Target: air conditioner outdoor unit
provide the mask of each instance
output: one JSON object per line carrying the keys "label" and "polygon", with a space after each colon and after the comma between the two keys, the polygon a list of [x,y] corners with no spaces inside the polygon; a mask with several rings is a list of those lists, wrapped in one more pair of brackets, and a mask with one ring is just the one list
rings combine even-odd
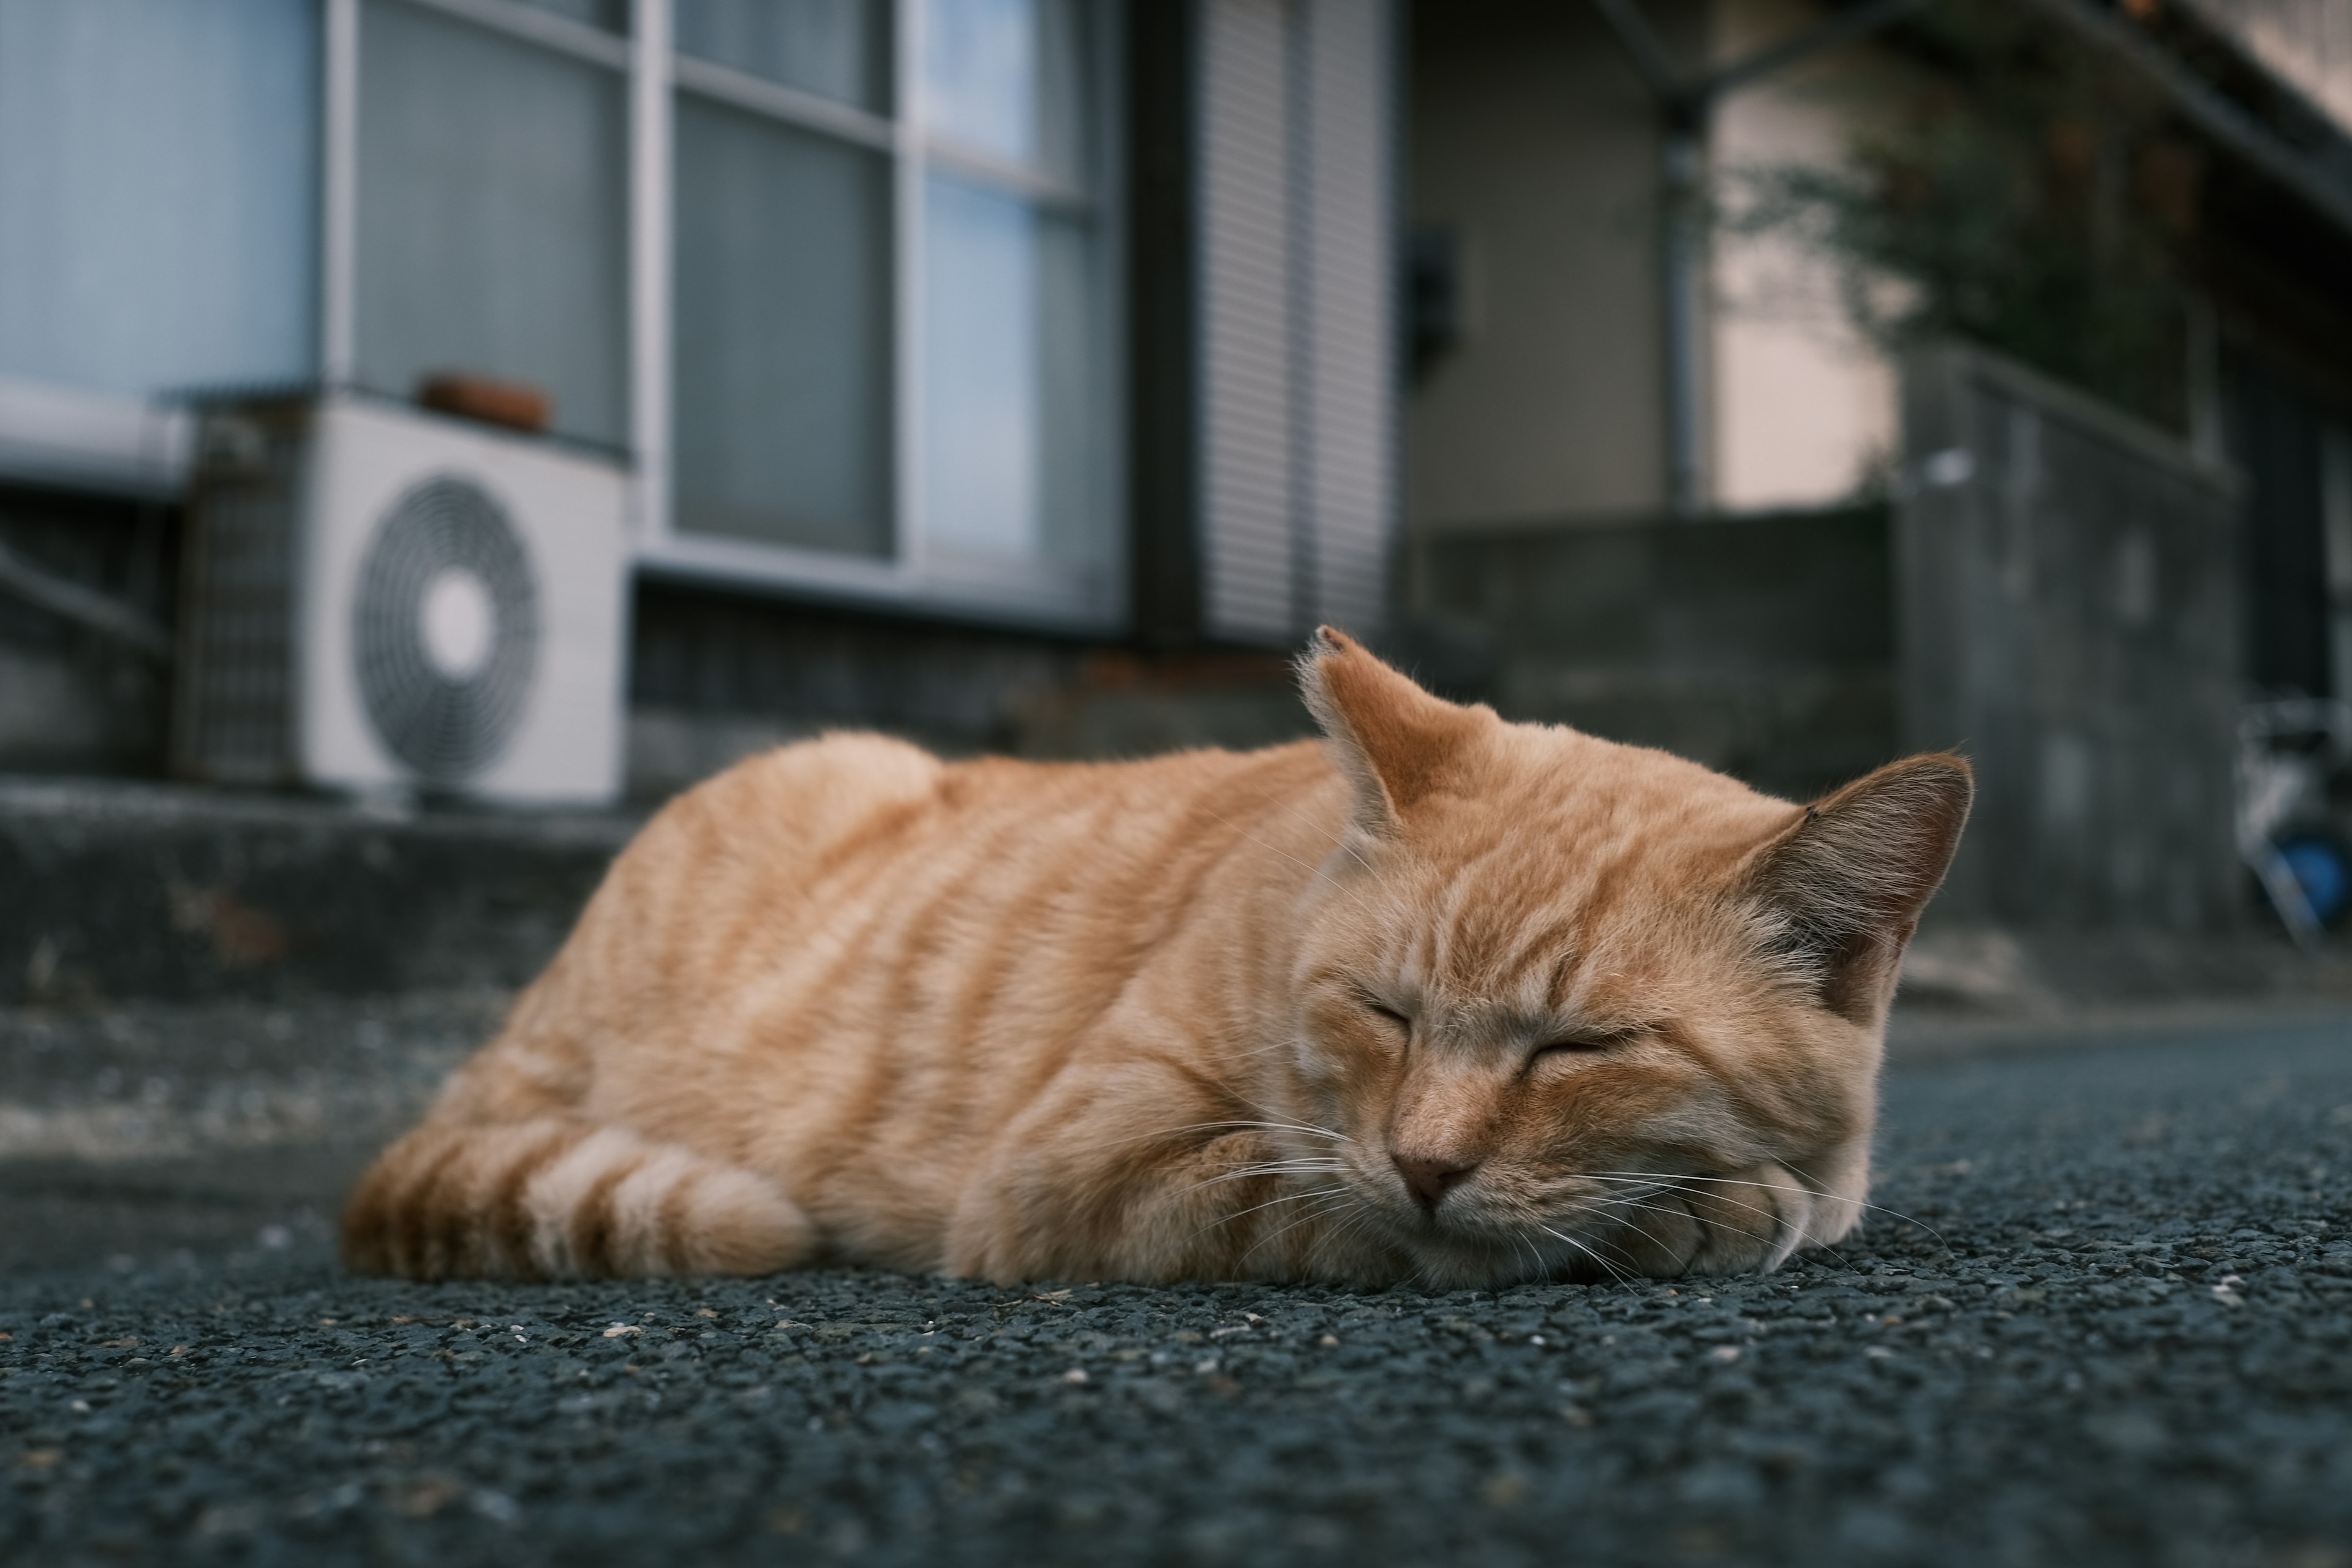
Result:
{"label": "air conditioner outdoor unit", "polygon": [[370,795],[439,794],[514,804],[602,804],[614,799],[621,785],[622,661],[625,620],[625,473],[613,462],[552,443],[350,394],[211,404],[201,416],[184,577],[173,746],[176,773],[219,783],[309,785]]}

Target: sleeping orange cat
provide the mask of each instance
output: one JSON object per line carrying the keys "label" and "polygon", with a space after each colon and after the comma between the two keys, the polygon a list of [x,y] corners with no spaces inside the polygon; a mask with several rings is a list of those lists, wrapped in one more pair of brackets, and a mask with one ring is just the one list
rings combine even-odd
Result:
{"label": "sleeping orange cat", "polygon": [[1675,757],[1439,700],[1339,634],[1321,633],[1301,672],[1325,739],[1248,753],[1202,751],[1120,764],[950,763],[876,735],[839,734],[751,759],[667,805],[617,861],[560,954],[429,1112],[363,1179],[343,1218],[346,1258],[357,1269],[428,1277],[758,1272],[832,1260],[993,1279],[1301,1279],[1487,1287],[1524,1279],[1770,1269],[1800,1247],[1843,1237],[1863,1212],[1883,1028],[1902,950],[1956,847],[1973,786],[1958,758],[1918,755],[1799,807]]}

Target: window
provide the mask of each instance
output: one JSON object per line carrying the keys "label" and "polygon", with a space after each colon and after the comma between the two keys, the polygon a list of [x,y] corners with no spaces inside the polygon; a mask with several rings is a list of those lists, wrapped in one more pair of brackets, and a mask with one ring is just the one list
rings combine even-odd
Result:
{"label": "window", "polygon": [[680,86],[675,106],[672,521],[677,530],[886,560],[895,556],[893,129],[886,117],[892,77],[885,7],[853,0],[782,7],[751,0],[681,0],[677,15]]}
{"label": "window", "polygon": [[362,0],[358,55],[354,369],[358,382],[402,396],[436,371],[474,371],[533,384],[550,395],[551,428],[563,435],[620,447],[627,443],[626,333],[627,85],[615,46],[605,63],[539,46],[404,0]]}
{"label": "window", "polygon": [[673,72],[669,483],[646,549],[654,563],[688,571],[726,571],[1100,626],[1122,611],[1113,317],[1108,80],[1109,8],[1090,0],[676,0]]}
{"label": "window", "polygon": [[935,6],[924,43],[921,79],[930,115],[924,199],[923,316],[929,331],[924,380],[923,511],[935,551],[986,560],[1084,560],[1097,500],[1090,482],[1091,453],[1109,434],[1089,418],[1100,400],[1088,349],[1095,223],[1085,166],[1090,119],[1085,89],[1085,15],[1076,5],[1045,0],[956,0]]}
{"label": "window", "polygon": [[1108,0],[324,0],[355,6],[348,374],[394,395],[436,370],[466,370],[531,382],[551,394],[559,434],[630,447],[640,462],[641,560],[653,569],[1101,627],[1123,614],[1113,286]]}
{"label": "window", "polygon": [[640,563],[649,569],[1099,630],[1124,617],[1112,84],[1117,0],[0,0],[0,389],[79,414],[96,394],[95,430],[140,430],[141,401],[185,386],[317,380],[406,398],[431,374],[455,371],[528,383],[548,395],[556,436],[629,454],[636,467]]}

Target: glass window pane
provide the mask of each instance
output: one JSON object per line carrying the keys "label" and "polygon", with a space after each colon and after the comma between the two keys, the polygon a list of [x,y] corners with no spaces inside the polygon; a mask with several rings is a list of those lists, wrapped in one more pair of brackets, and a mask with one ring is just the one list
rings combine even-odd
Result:
{"label": "glass window pane", "polygon": [[1078,184],[1083,181],[1084,100],[1084,7],[1079,0],[929,0],[922,45],[924,111],[932,134],[972,152]]}
{"label": "glass window pane", "polygon": [[718,63],[791,87],[882,113],[888,111],[890,67],[887,0],[680,0],[675,15],[675,40],[677,52]]}
{"label": "glass window pane", "polygon": [[679,529],[882,556],[891,551],[891,264],[889,165],[884,156],[680,94],[676,122],[674,514]]}
{"label": "glass window pane", "polygon": [[305,379],[315,373],[318,31],[311,0],[64,0],[50,4],[0,3],[0,374],[133,395],[188,384]]}
{"label": "glass window pane", "polygon": [[356,353],[362,382],[404,395],[426,374],[462,370],[532,384],[551,396],[556,430],[615,446],[625,443],[625,95],[619,75],[391,0],[372,0],[362,12]]}
{"label": "glass window pane", "polygon": [[1106,563],[1114,548],[1113,511],[1100,486],[1102,421],[1092,302],[1092,247],[1085,227],[952,179],[933,178],[926,189],[924,493],[926,540],[942,552],[1047,560],[1076,567]]}
{"label": "glass window pane", "polygon": [[628,28],[629,0],[520,0],[525,4],[614,32],[625,32]]}

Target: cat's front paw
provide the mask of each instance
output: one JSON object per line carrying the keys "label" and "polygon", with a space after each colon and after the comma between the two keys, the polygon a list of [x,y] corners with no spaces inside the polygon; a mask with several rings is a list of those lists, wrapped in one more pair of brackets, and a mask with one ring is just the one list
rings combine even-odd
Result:
{"label": "cat's front paw", "polygon": [[1784,1168],[1768,1163],[1727,1174],[1675,1178],[1631,1205],[1600,1249],[1622,1271],[1654,1278],[1772,1271],[1799,1249],[1836,1241],[1851,1229],[1855,1205],[1816,1193]]}

